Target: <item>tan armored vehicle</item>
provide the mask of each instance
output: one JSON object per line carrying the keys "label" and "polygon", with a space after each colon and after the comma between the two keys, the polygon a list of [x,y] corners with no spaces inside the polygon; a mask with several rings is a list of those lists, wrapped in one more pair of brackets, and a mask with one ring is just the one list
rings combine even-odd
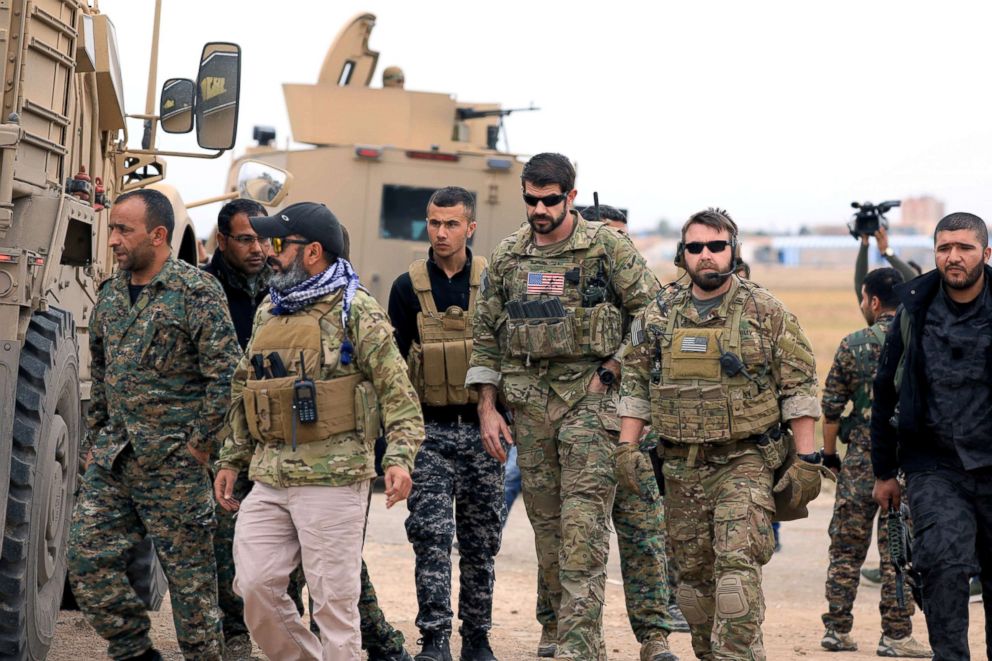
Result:
{"label": "tan armored vehicle", "polygon": [[511,112],[491,103],[460,103],[447,94],[405,90],[403,72],[397,67],[386,67],[381,88],[370,87],[380,54],[369,49],[368,40],[376,19],[373,14],[359,14],[337,36],[326,55],[316,84],[284,84],[284,92],[294,140],[314,147],[280,151],[268,144],[274,137],[255,127],[260,143],[233,163],[226,190],[235,191],[244,160],[260,161],[290,172],[293,187],[281,204],[307,200],[325,202],[349,229],[352,261],[364,284],[380,302],[385,303],[393,280],[415,259],[427,256],[425,205],[434,190],[446,185],[458,185],[476,194],[478,225],[471,248],[486,257],[500,240],[516,229],[525,218],[520,194],[522,164],[515,155],[497,150],[503,117]]}
{"label": "tan armored vehicle", "polygon": [[[0,122],[0,504],[0,530],[3,534],[0,561],[0,658],[44,659],[52,640],[65,579],[67,535],[77,481],[83,406],[89,395],[87,326],[100,283],[112,269],[107,230],[110,203],[121,191],[153,185],[167,194],[176,208],[175,253],[195,262],[197,243],[177,192],[162,183],[166,167],[154,145],[160,115],[163,129],[184,133],[196,128],[199,145],[212,151],[188,155],[212,158],[234,145],[240,76],[240,50],[235,44],[215,43],[204,47],[198,80],[172,79],[165,83],[159,115],[154,111],[158,8],[150,35],[153,53],[145,114],[126,115],[113,21],[84,0],[7,0],[0,3],[0,46],[4,81]],[[139,148],[130,148],[125,120],[132,116],[145,121]]]}

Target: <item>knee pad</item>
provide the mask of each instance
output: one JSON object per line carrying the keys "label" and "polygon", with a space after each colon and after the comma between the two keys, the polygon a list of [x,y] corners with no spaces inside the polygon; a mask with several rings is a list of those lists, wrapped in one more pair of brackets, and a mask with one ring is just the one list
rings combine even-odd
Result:
{"label": "knee pad", "polygon": [[741,618],[749,613],[750,607],[741,577],[736,575],[724,575],[717,583],[715,592],[716,612],[721,619]]}
{"label": "knee pad", "polygon": [[712,597],[708,597],[688,585],[683,584],[678,586],[676,594],[676,601],[686,620],[691,625],[699,625],[706,624],[714,615],[714,602]]}

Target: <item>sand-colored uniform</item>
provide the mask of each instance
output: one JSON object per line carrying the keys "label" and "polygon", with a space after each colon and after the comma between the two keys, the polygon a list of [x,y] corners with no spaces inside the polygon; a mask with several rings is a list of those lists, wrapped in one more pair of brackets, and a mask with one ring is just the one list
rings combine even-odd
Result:
{"label": "sand-colored uniform", "polygon": [[[796,319],[768,291],[732,275],[732,284],[719,304],[700,319],[689,288],[670,289],[653,301],[631,325],[631,347],[624,364],[619,415],[648,421],[661,440],[666,486],[667,526],[679,572],[678,603],[691,628],[695,655],[708,659],[765,659],[761,631],[764,610],[760,568],[770,560],[775,545],[770,522],[775,509],[772,493],[773,470],[784,458],[785,437],[773,442],[765,433],[794,418],[819,416],[815,368],[811,347]],[[742,359],[748,375],[727,376],[719,363],[722,353],[733,353]]]}

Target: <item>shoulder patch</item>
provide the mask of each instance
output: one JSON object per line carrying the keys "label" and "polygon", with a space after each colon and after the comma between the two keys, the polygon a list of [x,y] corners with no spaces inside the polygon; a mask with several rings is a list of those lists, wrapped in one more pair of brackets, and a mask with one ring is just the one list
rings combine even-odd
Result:
{"label": "shoulder patch", "polygon": [[631,345],[636,347],[642,344],[646,341],[646,336],[644,324],[644,320],[642,316],[638,316],[631,324],[630,328],[631,338]]}
{"label": "shoulder patch", "polygon": [[480,292],[482,296],[488,296],[489,287],[490,285],[489,271],[488,266],[482,271],[481,277]]}

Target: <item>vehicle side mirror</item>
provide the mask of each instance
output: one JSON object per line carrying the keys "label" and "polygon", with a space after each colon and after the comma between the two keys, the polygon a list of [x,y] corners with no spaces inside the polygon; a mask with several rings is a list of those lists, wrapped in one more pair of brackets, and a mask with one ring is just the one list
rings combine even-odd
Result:
{"label": "vehicle side mirror", "polygon": [[161,89],[159,113],[162,130],[172,134],[184,134],[193,130],[194,120],[193,110],[196,84],[190,79],[172,78],[165,81]]}
{"label": "vehicle side mirror", "polygon": [[200,147],[205,149],[226,150],[233,147],[236,139],[240,88],[241,51],[237,44],[222,42],[206,43],[203,50],[197,79],[195,113],[196,117],[197,141]]}
{"label": "vehicle side mirror", "polygon": [[273,207],[279,206],[287,195],[291,187],[292,175],[288,172],[265,163],[253,160],[247,160],[242,163],[238,171],[237,180],[237,191],[242,198],[250,199],[266,206]]}

